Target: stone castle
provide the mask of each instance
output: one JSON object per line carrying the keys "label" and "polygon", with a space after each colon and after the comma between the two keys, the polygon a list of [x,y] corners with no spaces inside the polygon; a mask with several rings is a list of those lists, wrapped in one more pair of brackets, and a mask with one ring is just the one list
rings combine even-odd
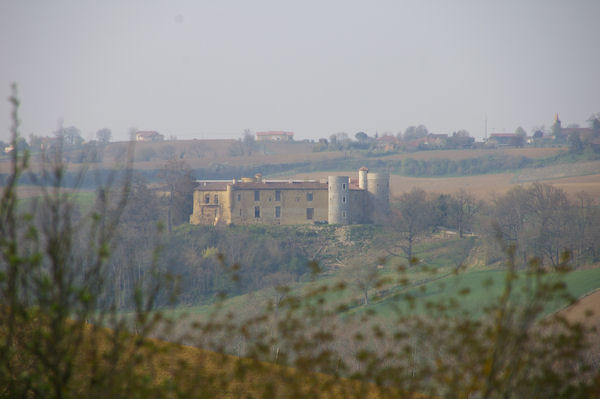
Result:
{"label": "stone castle", "polygon": [[325,180],[264,180],[259,173],[253,178],[244,178],[240,180],[214,180],[198,181],[193,196],[193,213],[190,217],[190,224],[216,225],[243,224],[306,224],[310,223],[349,224],[373,223],[383,219],[389,214],[389,173],[369,173],[365,166],[359,170],[358,179],[351,179],[347,176],[330,176]]}

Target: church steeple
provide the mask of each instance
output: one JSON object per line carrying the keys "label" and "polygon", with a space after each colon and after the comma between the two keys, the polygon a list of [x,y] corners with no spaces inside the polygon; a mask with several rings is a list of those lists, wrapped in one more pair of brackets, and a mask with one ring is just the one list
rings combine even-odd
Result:
{"label": "church steeple", "polygon": [[558,113],[555,114],[555,119],[554,123],[551,128],[552,132],[553,137],[554,135],[555,140],[561,139],[562,137],[562,129],[561,122],[559,118]]}

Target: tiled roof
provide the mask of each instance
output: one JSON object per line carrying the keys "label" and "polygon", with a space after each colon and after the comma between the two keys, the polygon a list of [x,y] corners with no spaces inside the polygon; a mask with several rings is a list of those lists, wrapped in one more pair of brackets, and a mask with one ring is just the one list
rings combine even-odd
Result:
{"label": "tiled roof", "polygon": [[202,191],[225,191],[228,185],[232,185],[235,190],[271,190],[275,189],[279,190],[294,189],[299,189],[326,190],[328,186],[328,183],[310,182],[271,182],[267,181],[263,182],[236,182],[234,185],[232,181],[224,181],[222,182],[199,182],[198,186],[196,186],[195,190]]}
{"label": "tiled roof", "polygon": [[584,134],[593,134],[593,129],[589,128],[562,128],[560,132],[564,135],[569,135],[573,133]]}
{"label": "tiled roof", "polygon": [[321,189],[327,189],[328,185],[327,183],[311,182],[296,182],[292,183],[286,182],[255,182],[245,183],[237,183],[234,185],[234,189],[254,189],[252,190],[261,189],[312,189],[316,190]]}
{"label": "tiled roof", "polygon": [[[328,182],[323,183],[315,181],[276,181],[248,182],[237,181],[233,184],[233,180],[221,180],[219,181],[198,181],[195,190],[200,191],[226,191],[228,186],[232,185],[234,190],[291,190],[295,189],[314,190],[328,190]],[[359,182],[358,178],[349,178],[349,190],[362,190],[359,186]]]}

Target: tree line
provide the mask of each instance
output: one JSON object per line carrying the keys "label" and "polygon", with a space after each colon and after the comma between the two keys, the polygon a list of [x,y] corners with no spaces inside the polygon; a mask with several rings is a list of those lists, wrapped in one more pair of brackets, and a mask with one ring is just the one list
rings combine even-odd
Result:
{"label": "tree line", "polygon": [[454,194],[427,193],[421,189],[415,189],[401,195],[392,210],[392,215],[385,228],[402,232],[402,239],[397,242],[385,242],[388,248],[400,249],[409,262],[413,255],[413,249],[416,243],[437,231],[450,229],[462,238],[466,233],[478,235],[487,248],[487,262],[492,263],[500,259],[502,251],[497,247],[495,238],[499,233],[503,242],[513,243],[518,250],[517,264],[524,266],[528,259],[535,258],[549,266],[555,266],[560,263],[565,252],[570,254],[575,265],[598,262],[600,258],[600,204],[597,199],[585,192],[581,192],[569,198],[564,190],[542,183],[534,183],[527,186],[517,186],[490,201],[483,201],[463,189]]}

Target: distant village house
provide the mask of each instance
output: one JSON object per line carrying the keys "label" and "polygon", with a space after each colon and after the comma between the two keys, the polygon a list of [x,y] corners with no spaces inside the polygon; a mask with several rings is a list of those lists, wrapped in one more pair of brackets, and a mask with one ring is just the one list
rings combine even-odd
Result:
{"label": "distant village house", "polygon": [[489,138],[489,142],[497,145],[504,146],[514,145],[514,144],[518,138],[518,135],[514,133],[492,133]]}
{"label": "distant village house", "polygon": [[256,141],[293,141],[293,137],[294,133],[292,132],[278,131],[269,131],[265,132],[256,132]]}
{"label": "distant village house", "polygon": [[164,140],[164,136],[155,131],[139,131],[135,133],[135,140],[138,141],[152,142],[153,141],[162,141]]}
{"label": "distant village house", "polygon": [[400,140],[394,136],[386,134],[375,139],[375,145],[377,149],[385,151],[397,151],[400,147]]}
{"label": "distant village house", "polygon": [[594,135],[594,131],[590,128],[586,128],[574,127],[572,128],[568,127],[566,128],[561,128],[560,133],[560,134],[564,139],[568,139],[569,136],[573,135],[577,135],[582,139],[593,139]]}

